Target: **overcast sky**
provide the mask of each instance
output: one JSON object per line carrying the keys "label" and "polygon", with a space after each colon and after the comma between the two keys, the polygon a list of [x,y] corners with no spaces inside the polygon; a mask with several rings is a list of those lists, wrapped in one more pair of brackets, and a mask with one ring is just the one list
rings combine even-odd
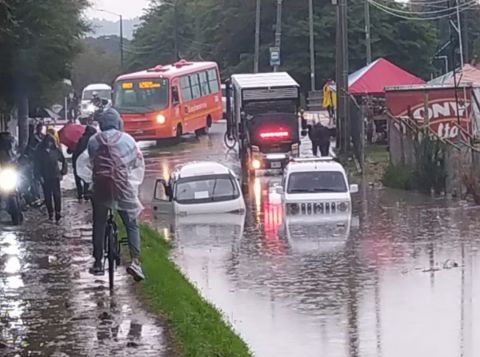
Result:
{"label": "overcast sky", "polygon": [[142,15],[144,8],[148,6],[149,0],[91,0],[92,8],[87,11],[87,16],[90,18],[102,18],[110,20],[116,20],[119,18],[113,15],[93,10],[94,8],[102,9],[114,12],[123,15],[124,19],[137,17]]}

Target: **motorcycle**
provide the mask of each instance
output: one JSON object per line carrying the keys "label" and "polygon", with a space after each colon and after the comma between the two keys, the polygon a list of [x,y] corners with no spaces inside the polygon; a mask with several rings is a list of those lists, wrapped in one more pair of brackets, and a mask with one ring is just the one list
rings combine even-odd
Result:
{"label": "motorcycle", "polygon": [[21,201],[21,195],[19,190],[20,186],[20,174],[16,166],[8,164],[0,167],[0,199],[3,205],[11,217],[13,225],[18,225],[22,224],[24,219]]}
{"label": "motorcycle", "polygon": [[94,121],[98,121],[98,116],[111,106],[107,99],[103,99],[97,98],[97,100],[93,101],[92,102],[89,106],[89,111],[91,114],[87,117],[83,117],[79,119],[81,124],[84,125],[92,125]]}

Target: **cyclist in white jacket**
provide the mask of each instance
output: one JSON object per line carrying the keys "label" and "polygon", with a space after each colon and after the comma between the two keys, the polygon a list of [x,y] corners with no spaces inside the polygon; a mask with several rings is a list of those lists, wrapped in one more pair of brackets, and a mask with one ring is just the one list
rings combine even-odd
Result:
{"label": "cyclist in white jacket", "polygon": [[105,229],[109,209],[117,209],[126,229],[131,259],[131,263],[126,270],[137,282],[145,278],[139,262],[140,250],[140,239],[139,228],[137,219],[143,208],[138,197],[138,187],[143,181],[145,168],[143,156],[134,139],[129,135],[123,132],[123,123],[119,114],[115,109],[109,108],[101,115],[100,122],[101,131],[90,138],[88,145],[88,153],[92,167],[93,193],[92,197],[93,207],[93,241],[95,262],[90,272],[95,275],[104,275],[103,262]]}

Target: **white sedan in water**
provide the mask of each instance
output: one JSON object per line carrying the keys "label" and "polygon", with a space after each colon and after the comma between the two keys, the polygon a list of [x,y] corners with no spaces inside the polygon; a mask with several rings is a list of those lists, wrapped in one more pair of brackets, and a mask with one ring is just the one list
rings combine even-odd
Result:
{"label": "white sedan in water", "polygon": [[162,179],[158,179],[155,186],[153,204],[154,211],[158,212],[173,209],[174,213],[181,216],[197,214],[240,213],[245,213],[245,204],[238,178],[230,169],[216,162],[195,162],[183,165],[172,173],[168,182]]}

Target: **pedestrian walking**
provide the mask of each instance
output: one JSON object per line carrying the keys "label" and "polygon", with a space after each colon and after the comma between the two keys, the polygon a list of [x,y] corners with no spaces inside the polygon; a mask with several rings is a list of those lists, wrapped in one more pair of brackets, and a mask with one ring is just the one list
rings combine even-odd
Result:
{"label": "pedestrian walking", "polygon": [[83,135],[80,139],[72,153],[72,163],[75,180],[77,191],[77,197],[79,200],[83,198],[86,199],[89,195],[89,184],[80,178],[77,173],[77,160],[80,155],[87,149],[89,140],[93,135],[97,133],[97,130],[92,126],[87,126]]}
{"label": "pedestrian walking", "polygon": [[48,133],[40,144],[35,154],[35,175],[40,181],[42,185],[44,194],[45,202],[47,208],[49,219],[53,220],[55,213],[55,219],[58,224],[61,218],[61,186],[60,184],[63,177],[67,172],[67,163],[60,148],[57,145],[54,137],[49,134]]}
{"label": "pedestrian walking", "polygon": [[330,144],[330,129],[326,126],[322,125],[319,118],[316,118],[313,125],[308,125],[308,134],[310,139],[312,143],[312,154],[317,157],[319,150],[322,157],[326,157],[324,156],[329,156]]}

